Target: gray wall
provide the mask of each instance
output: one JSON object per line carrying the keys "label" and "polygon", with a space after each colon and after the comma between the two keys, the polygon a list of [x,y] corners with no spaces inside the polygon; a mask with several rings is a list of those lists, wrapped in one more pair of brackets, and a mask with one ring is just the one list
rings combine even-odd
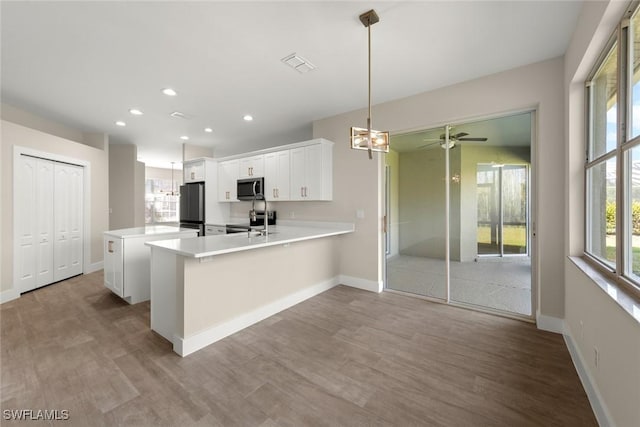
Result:
{"label": "gray wall", "polygon": [[144,226],[144,181],[145,177],[144,164],[137,161],[137,146],[129,144],[110,144],[109,157],[109,205],[110,209],[109,224],[109,229],[112,230]]}

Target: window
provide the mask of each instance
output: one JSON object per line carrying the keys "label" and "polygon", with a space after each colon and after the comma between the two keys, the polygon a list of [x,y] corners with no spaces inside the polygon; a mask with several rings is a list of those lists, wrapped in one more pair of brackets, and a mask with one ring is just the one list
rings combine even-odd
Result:
{"label": "window", "polygon": [[589,99],[587,158],[585,169],[585,186],[586,192],[585,253],[603,268],[611,272],[622,282],[640,290],[640,13],[635,9],[628,11],[592,74],[587,85],[587,94]]}
{"label": "window", "polygon": [[172,180],[170,179],[147,178],[145,181],[145,224],[168,223],[166,222],[177,223],[179,220],[179,196],[178,196]]}

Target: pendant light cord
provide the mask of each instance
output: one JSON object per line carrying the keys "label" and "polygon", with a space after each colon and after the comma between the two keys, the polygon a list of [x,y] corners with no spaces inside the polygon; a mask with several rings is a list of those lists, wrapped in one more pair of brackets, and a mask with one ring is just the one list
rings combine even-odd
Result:
{"label": "pendant light cord", "polygon": [[371,120],[372,115],[371,88],[371,21],[369,17],[367,28],[368,28],[368,116],[367,120],[368,142],[368,153],[369,159],[372,159],[372,143]]}

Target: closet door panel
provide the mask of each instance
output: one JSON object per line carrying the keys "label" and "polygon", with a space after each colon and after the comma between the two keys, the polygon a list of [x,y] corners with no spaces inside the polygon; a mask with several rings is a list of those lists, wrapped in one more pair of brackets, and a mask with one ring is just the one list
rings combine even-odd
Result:
{"label": "closet door panel", "polygon": [[70,270],[70,275],[77,275],[82,273],[83,257],[83,167],[68,166],[69,170],[70,190],[69,205],[69,229],[71,242],[70,243],[70,256],[69,260]]}
{"label": "closet door panel", "polygon": [[37,159],[21,155],[16,165],[18,169],[16,174],[19,178],[14,185],[17,214],[15,218],[15,258],[17,286],[20,293],[36,288],[37,266],[36,262],[37,256],[36,244],[37,240],[36,215],[37,211],[36,196],[37,170]]}
{"label": "closet door panel", "polygon": [[37,255],[36,264],[37,272],[36,285],[39,287],[53,282],[54,277],[53,272],[53,232],[54,226],[53,222],[54,178],[54,162],[41,159],[37,159],[37,177],[35,191],[36,200],[37,246]]}
{"label": "closet door panel", "polygon": [[75,166],[56,163],[54,169],[55,173],[54,186],[54,225],[55,229],[54,236],[55,240],[54,247],[54,282],[82,273],[82,194],[83,168]]}

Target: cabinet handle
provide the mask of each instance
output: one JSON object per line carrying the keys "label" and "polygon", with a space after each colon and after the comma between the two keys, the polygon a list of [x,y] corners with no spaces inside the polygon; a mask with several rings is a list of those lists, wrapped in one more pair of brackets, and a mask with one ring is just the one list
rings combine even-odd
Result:
{"label": "cabinet handle", "polygon": [[276,191],[276,197],[279,198],[279,188],[277,188]]}
{"label": "cabinet handle", "polygon": [[308,197],[307,191],[308,187],[305,186],[304,189],[304,197]]}
{"label": "cabinet handle", "polygon": [[108,241],[108,251],[109,253],[113,253],[114,252],[113,247],[113,245],[114,241]]}
{"label": "cabinet handle", "polygon": [[276,198],[276,189],[274,189],[276,188],[272,189],[272,194],[273,198]]}
{"label": "cabinet handle", "polygon": [[301,197],[304,197],[304,187],[301,187],[301,193],[300,191]]}
{"label": "cabinet handle", "polygon": [[195,172],[192,171],[190,174],[192,180],[195,179]]}

